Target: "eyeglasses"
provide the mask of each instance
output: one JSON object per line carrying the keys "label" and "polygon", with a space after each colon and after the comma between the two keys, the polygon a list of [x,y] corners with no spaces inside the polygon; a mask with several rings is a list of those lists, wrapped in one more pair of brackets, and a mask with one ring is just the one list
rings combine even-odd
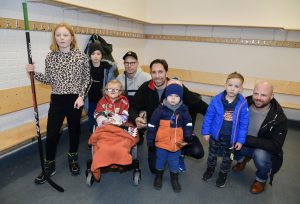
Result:
{"label": "eyeglasses", "polygon": [[124,62],[124,65],[128,66],[129,64],[130,66],[133,65],[137,63],[136,61],[134,62]]}
{"label": "eyeglasses", "polygon": [[120,89],[106,88],[105,89],[106,91],[111,92],[117,92],[122,91]]}

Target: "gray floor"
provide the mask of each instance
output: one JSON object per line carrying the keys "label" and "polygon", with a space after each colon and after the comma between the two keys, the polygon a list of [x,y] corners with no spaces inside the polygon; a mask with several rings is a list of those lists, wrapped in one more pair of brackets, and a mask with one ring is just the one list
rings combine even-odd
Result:
{"label": "gray floor", "polygon": [[[139,156],[141,164],[142,174],[142,181],[138,187],[132,185],[132,172],[121,173],[110,173],[104,174],[100,183],[94,183],[93,187],[88,187],[85,183],[85,175],[82,170],[81,175],[75,177],[70,175],[68,168],[65,154],[67,151],[68,143],[66,132],[63,133],[59,146],[57,158],[57,174],[51,178],[65,189],[65,193],[60,193],[55,190],[47,183],[40,185],[33,184],[33,179],[40,171],[38,152],[34,151],[37,145],[28,150],[19,152],[12,157],[2,159],[0,162],[0,204],[31,203],[70,203],[75,204],[80,203],[141,203],[145,204],[150,203],[228,203],[232,204],[237,203],[265,203],[280,204],[285,203],[292,204],[296,204],[300,203],[300,178],[299,174],[300,166],[299,158],[300,152],[300,127],[291,123],[284,147],[285,154],[283,167],[279,173],[275,175],[272,187],[268,185],[265,192],[258,195],[254,195],[249,192],[249,188],[254,178],[255,170],[252,161],[247,167],[245,171],[241,173],[230,173],[227,184],[225,188],[217,188],[215,185],[216,173],[212,180],[206,183],[201,180],[202,175],[206,167],[206,162],[207,154],[202,160],[197,160],[190,158],[185,159],[188,171],[180,175],[180,180],[183,189],[181,193],[173,193],[169,179],[169,174],[165,175],[162,190],[158,191],[152,187],[154,176],[148,170],[146,156],[146,145],[139,146]],[[80,152],[80,161],[83,171],[85,168],[85,163],[90,154],[86,147],[87,138],[87,134],[83,134],[81,141]],[[86,124],[83,124],[83,132],[87,133]],[[197,124],[201,124],[202,118],[199,116]],[[207,145],[203,142],[205,149],[207,153]],[[201,127],[196,127],[197,133]]]}

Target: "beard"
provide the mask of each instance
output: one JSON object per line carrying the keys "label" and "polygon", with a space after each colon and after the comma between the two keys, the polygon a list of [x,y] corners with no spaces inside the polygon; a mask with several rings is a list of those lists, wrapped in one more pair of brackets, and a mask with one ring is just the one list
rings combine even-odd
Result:
{"label": "beard", "polygon": [[166,80],[161,80],[163,81],[157,81],[159,82],[154,81],[155,86],[157,87],[161,87],[165,85],[166,84]]}
{"label": "beard", "polygon": [[[266,102],[259,100],[254,100],[254,101],[253,105],[257,108],[264,108],[270,105],[270,101]],[[262,105],[257,105],[256,102],[258,102]]]}

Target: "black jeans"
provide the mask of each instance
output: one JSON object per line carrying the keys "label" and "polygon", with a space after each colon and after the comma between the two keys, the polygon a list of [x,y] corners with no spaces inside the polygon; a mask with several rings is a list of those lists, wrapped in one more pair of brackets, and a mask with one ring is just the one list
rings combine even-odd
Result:
{"label": "black jeans", "polygon": [[215,168],[217,164],[217,158],[218,156],[223,157],[222,162],[220,168],[221,172],[225,173],[229,173],[232,161],[230,158],[231,153],[233,153],[233,150],[229,148],[231,147],[230,140],[230,135],[229,138],[220,137],[218,141],[210,137],[209,144],[209,153],[207,161],[207,164],[208,168],[215,169]]}
{"label": "black jeans", "polygon": [[59,135],[65,116],[67,119],[69,135],[69,147],[70,145],[69,151],[70,153],[77,152],[78,150],[80,133],[81,129],[80,122],[81,117],[82,109],[75,109],[74,104],[79,95],[73,94],[57,95],[53,94],[51,96],[50,106],[48,114],[47,132],[46,145],[46,160],[55,160],[56,150],[59,139]]}

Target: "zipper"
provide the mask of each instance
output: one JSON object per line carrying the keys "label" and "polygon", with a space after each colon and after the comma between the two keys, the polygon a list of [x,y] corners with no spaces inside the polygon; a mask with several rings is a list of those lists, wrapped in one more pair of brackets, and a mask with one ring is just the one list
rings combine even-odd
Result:
{"label": "zipper", "polygon": [[244,101],[240,106],[238,110],[236,121],[234,130],[234,134],[232,140],[232,147],[231,148],[235,147],[234,146],[234,142],[236,135],[236,130],[239,119],[239,114],[242,107],[247,101],[245,99]]}

